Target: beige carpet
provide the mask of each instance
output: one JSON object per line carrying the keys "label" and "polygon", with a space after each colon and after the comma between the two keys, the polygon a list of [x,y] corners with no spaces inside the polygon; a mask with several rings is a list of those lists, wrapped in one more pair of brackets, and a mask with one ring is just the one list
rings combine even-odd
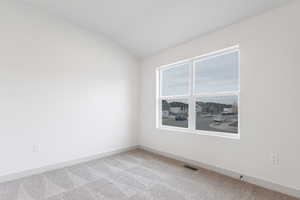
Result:
{"label": "beige carpet", "polygon": [[77,165],[67,168],[57,170],[14,181],[0,184],[0,200],[105,200],[291,200],[296,199],[248,184],[202,169],[196,172],[182,167],[182,163],[139,150],[133,151]]}

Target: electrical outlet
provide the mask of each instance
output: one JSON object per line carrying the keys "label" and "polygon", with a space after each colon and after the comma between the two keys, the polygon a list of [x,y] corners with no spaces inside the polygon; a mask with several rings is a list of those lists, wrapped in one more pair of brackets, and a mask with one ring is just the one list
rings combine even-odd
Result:
{"label": "electrical outlet", "polygon": [[35,153],[39,152],[39,145],[33,145],[32,148],[32,152]]}
{"label": "electrical outlet", "polygon": [[271,153],[271,161],[273,165],[279,165],[279,155],[276,153]]}

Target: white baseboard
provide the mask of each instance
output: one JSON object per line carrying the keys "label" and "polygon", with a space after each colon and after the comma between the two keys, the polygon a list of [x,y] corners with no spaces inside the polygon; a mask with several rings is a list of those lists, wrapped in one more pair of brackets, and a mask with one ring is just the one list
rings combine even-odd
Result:
{"label": "white baseboard", "polygon": [[126,147],[104,152],[94,155],[73,160],[68,161],[42,167],[23,171],[6,175],[0,177],[0,183],[14,180],[26,177],[33,175],[38,174],[57,169],[63,168],[81,163],[87,162],[93,160],[98,159],[109,156],[136,149],[139,147],[136,145],[134,146]]}
{"label": "white baseboard", "polygon": [[[236,179],[239,179],[240,175],[239,173],[232,171],[209,165],[196,161],[184,158],[180,156],[178,156],[174,154],[161,151],[153,149],[153,148],[141,145],[137,148],[156,154],[171,158],[191,165],[196,166],[210,170]],[[246,182],[265,188],[295,197],[300,198],[300,190],[284,186],[274,183],[261,179],[255,177],[249,176],[243,174],[244,180]]]}

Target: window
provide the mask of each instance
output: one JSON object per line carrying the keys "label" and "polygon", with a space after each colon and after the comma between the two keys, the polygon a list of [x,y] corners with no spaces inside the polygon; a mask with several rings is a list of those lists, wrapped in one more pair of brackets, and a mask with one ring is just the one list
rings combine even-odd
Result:
{"label": "window", "polygon": [[157,73],[158,78],[157,113],[157,124],[158,128],[173,130],[178,130],[196,133],[229,137],[239,138],[239,54],[240,54],[238,46],[234,46],[225,50],[222,50],[214,53],[158,68]]}

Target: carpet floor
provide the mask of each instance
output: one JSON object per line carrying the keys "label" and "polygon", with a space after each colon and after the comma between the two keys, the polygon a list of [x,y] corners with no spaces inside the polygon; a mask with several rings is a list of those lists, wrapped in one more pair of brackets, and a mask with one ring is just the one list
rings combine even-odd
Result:
{"label": "carpet floor", "polygon": [[200,169],[196,171],[184,168],[180,162],[159,156],[140,150],[132,151],[112,156],[49,172],[13,181],[0,184],[0,200],[295,200],[297,199],[285,195],[268,190],[227,177],[204,169]]}

